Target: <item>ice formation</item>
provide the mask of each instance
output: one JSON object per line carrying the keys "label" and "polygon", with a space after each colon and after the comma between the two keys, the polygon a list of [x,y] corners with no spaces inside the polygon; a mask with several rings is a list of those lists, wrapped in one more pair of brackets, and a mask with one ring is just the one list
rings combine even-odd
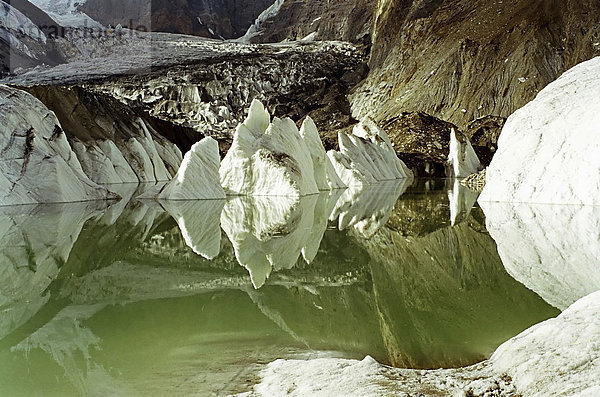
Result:
{"label": "ice formation", "polygon": [[89,179],[85,174],[60,125],[54,114],[50,111],[38,100],[26,92],[0,84],[0,124],[7,133],[0,137],[0,145],[4,148],[0,156],[2,172],[0,176],[0,190],[2,194],[0,205],[21,204],[70,202],[96,200],[119,197]]}
{"label": "ice formation", "polygon": [[254,100],[251,105],[248,116],[244,122],[239,125],[234,136],[233,144],[223,161],[220,169],[221,183],[227,194],[234,195],[265,196],[281,196],[298,197],[318,193],[319,189],[315,180],[315,172],[309,147],[300,134],[294,122],[290,119],[284,119],[274,118],[270,124],[270,114],[259,101]]}
{"label": "ice formation", "polygon": [[461,135],[460,139],[457,132],[453,127],[450,134],[450,142],[448,164],[450,171],[448,175],[458,178],[465,178],[477,172],[481,169],[481,164],[467,136]]}
{"label": "ice formation", "polygon": [[413,174],[397,156],[386,133],[373,122],[366,120],[355,126],[352,134],[338,133],[340,151],[329,151],[328,156],[341,180],[348,186],[360,186],[378,183],[382,181],[406,178],[412,178]]}
{"label": "ice formation", "polygon": [[535,292],[551,305],[563,310],[580,298],[592,292],[600,290],[600,269],[597,262],[600,257],[600,208],[595,206],[532,205],[525,203],[494,203],[482,202],[481,206],[485,213],[487,229],[497,245],[498,252],[507,271],[511,276]]}
{"label": "ice formation", "polygon": [[225,199],[225,193],[220,184],[219,170],[220,162],[219,149],[217,141],[210,137],[206,137],[192,146],[191,150],[187,152],[175,177],[158,191],[149,191],[140,197],[143,198],[155,197],[164,200],[188,200],[221,199]]}
{"label": "ice formation", "polygon": [[0,339],[30,319],[50,298],[47,288],[58,274],[61,266],[66,262],[86,220],[98,214],[94,208],[89,208],[87,203],[69,204],[68,211],[62,206],[46,206],[40,205],[32,207],[5,207],[0,210],[0,313]]}
{"label": "ice formation", "polygon": [[244,36],[237,40],[243,43],[249,42],[253,37],[260,35],[261,28],[265,21],[276,16],[279,12],[285,0],[275,0],[273,4],[265,10],[257,17],[255,21],[248,29]]}
{"label": "ice formation", "polygon": [[561,204],[600,204],[600,164],[598,131],[600,124],[600,78],[600,56],[572,68],[540,92],[535,99],[509,117],[499,138],[498,149],[487,171],[486,182],[480,201],[518,202]]}
{"label": "ice formation", "polygon": [[534,397],[555,396],[593,396],[600,395],[600,315],[600,290],[579,300],[557,317],[534,326],[500,346],[492,356],[490,360],[498,373],[505,373],[509,375],[521,395]]}
{"label": "ice formation", "polygon": [[89,139],[83,140],[71,136],[72,145],[86,175],[96,183],[105,184],[169,181],[173,176],[168,169],[178,169],[181,163],[181,153],[177,147],[165,139],[158,139],[158,134],[152,134],[150,129],[142,119],[138,118],[130,127],[131,137],[108,137],[104,139]]}
{"label": "ice formation", "polygon": [[317,186],[320,191],[330,190],[334,189],[345,188],[346,186],[338,176],[324,148],[316,126],[313,120],[307,116],[300,129],[300,134],[303,138],[310,152],[314,168],[314,175]]}

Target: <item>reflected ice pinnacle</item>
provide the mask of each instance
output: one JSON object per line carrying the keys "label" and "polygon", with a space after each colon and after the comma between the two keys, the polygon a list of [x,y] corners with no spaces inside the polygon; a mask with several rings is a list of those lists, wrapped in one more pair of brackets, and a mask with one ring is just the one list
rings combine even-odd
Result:
{"label": "reflected ice pinnacle", "polygon": [[517,280],[535,292],[547,302],[559,309],[563,310],[582,297],[600,289],[600,207],[590,206],[533,205],[525,204],[495,203],[481,202],[481,206],[485,213],[487,229],[497,245],[499,254],[508,273]]}

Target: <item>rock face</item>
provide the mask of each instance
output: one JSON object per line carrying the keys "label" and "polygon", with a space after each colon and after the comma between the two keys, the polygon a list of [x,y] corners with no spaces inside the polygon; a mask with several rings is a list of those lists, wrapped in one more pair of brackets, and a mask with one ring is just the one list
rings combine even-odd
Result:
{"label": "rock face", "polygon": [[157,192],[147,192],[142,197],[146,197],[153,196],[159,199],[168,200],[194,200],[217,199],[224,199],[225,195],[224,191],[220,184],[219,174],[220,160],[218,144],[213,138],[207,137],[192,146],[191,150],[187,152],[179,169],[175,177]]}
{"label": "rock face", "polygon": [[359,119],[370,114],[377,122],[388,120],[403,111],[421,111],[454,123],[463,130],[472,120],[489,115],[506,117],[529,101],[544,87],[569,68],[600,53],[600,4],[593,0],[578,1],[538,0],[533,3],[526,0],[512,0],[492,4],[485,0],[417,1],[379,0],[376,7],[372,38],[373,44],[369,64],[371,72],[367,80],[356,89],[352,97],[353,115]]}
{"label": "rock face", "polygon": [[446,175],[457,178],[464,178],[480,170],[481,164],[468,138],[453,129],[450,135],[450,143],[448,163],[450,170]]}
{"label": "rock face", "polygon": [[0,190],[2,194],[0,201],[1,205],[41,203],[52,203],[100,200],[119,197],[89,179],[84,172],[80,163],[72,149],[62,128],[55,115],[38,100],[27,93],[4,85],[0,85],[0,121],[3,129],[0,158],[2,162],[2,174],[0,178]]}
{"label": "rock face", "polygon": [[244,35],[247,30],[261,12],[272,4],[274,0],[185,0],[176,2],[165,0],[89,0],[80,2],[78,9],[106,26],[111,23],[114,27],[118,24],[134,28],[142,27],[149,31],[176,33],[226,39],[237,38]]}
{"label": "rock face", "polygon": [[479,200],[489,201],[570,204],[600,204],[600,177],[597,172],[600,167],[600,159],[597,154],[600,149],[600,141],[597,137],[600,120],[600,107],[596,99],[600,94],[600,56],[574,67],[539,93],[536,99],[514,113],[507,121],[499,141],[499,148],[487,172],[487,184]]}
{"label": "rock face", "polygon": [[49,108],[55,112],[78,158],[85,173],[95,182],[105,184],[168,181],[173,177],[179,168],[182,158],[181,152],[177,146],[165,137],[177,137],[183,148],[189,144],[185,137],[191,137],[191,133],[184,128],[175,126],[155,119],[141,112],[129,107],[106,95],[95,93],[79,87],[34,86],[25,89],[38,98]]}
{"label": "rock face", "polygon": [[370,45],[370,34],[376,3],[368,0],[345,1],[341,0],[303,2],[284,0],[278,0],[282,3],[276,13],[267,18],[261,23],[251,41],[256,42],[279,42],[285,40],[299,40],[307,38],[322,40],[339,40],[362,44],[366,46]]}
{"label": "rock face", "polygon": [[383,181],[407,178],[412,178],[413,174],[397,156],[386,133],[371,121],[363,121],[353,129],[352,135],[342,133],[338,135],[340,151],[329,151],[328,156],[341,179],[347,186],[363,186]]}
{"label": "rock face", "polygon": [[507,271],[510,275],[536,293],[549,303],[559,309],[564,310],[580,298],[600,289],[600,270],[597,264],[600,256],[600,235],[599,230],[600,208],[592,206],[538,205],[482,202],[481,204],[486,216],[487,229],[498,246],[498,252]]}
{"label": "rock face", "polygon": [[[302,135],[292,120],[275,118],[271,121],[269,113],[259,101],[254,100],[251,105],[248,116],[244,122],[238,126],[232,146],[225,157],[220,170],[221,184],[228,194],[234,195],[299,197],[318,193],[320,188],[327,189],[343,186],[327,160],[323,155],[324,149],[318,138],[316,128],[310,119],[305,120]],[[313,162],[313,158],[317,160],[316,167]]]}

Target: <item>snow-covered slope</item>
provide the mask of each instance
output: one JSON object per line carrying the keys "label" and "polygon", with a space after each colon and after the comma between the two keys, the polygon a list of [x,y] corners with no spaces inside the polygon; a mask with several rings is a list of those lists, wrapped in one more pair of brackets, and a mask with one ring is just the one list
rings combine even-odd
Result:
{"label": "snow-covered slope", "polygon": [[220,184],[219,168],[220,164],[219,148],[217,141],[212,138],[207,137],[192,146],[191,150],[187,152],[175,177],[165,185],[158,191],[148,191],[141,198],[148,198],[151,196],[165,200],[191,200],[224,199],[226,194]]}
{"label": "snow-covered slope", "polygon": [[600,155],[600,101],[600,56],[571,69],[541,91],[534,100],[514,113],[508,120],[502,131],[498,143],[498,149],[487,171],[486,185],[479,201],[490,201],[571,204],[600,204]]}
{"label": "snow-covered slope", "polygon": [[78,6],[84,4],[87,0],[29,0],[35,5],[44,11],[56,21],[60,26],[73,27],[102,28],[101,24],[97,22],[84,13],[77,9]]}
{"label": "snow-covered slope", "polygon": [[328,156],[341,179],[347,186],[360,186],[372,184],[383,181],[407,178],[412,178],[413,174],[397,156],[386,133],[372,121],[366,120],[354,127],[352,135],[338,133],[340,151],[329,151]]}
{"label": "snow-covered slope", "polygon": [[259,101],[254,100],[251,105],[248,116],[244,122],[239,125],[234,136],[233,144],[223,161],[220,169],[221,183],[227,194],[235,195],[276,196],[298,197],[318,193],[319,189],[315,180],[315,172],[310,150],[295,124],[291,119],[283,119],[275,118],[271,122],[269,113]]}
{"label": "snow-covered slope", "polygon": [[4,148],[0,154],[1,169],[0,182],[0,205],[39,203],[51,203],[99,200],[118,197],[106,189],[98,185],[86,176],[55,115],[38,100],[29,94],[11,87],[0,85],[0,123],[5,133],[0,135],[0,146]]}
{"label": "snow-covered slope", "polygon": [[468,138],[463,135],[463,141],[460,140],[455,129],[452,129],[450,135],[450,150],[448,160],[448,165],[451,171],[447,173],[448,176],[458,178],[464,178],[479,171],[481,166],[481,164]]}
{"label": "snow-covered slope", "polygon": [[514,278],[535,292],[552,305],[562,310],[583,296],[600,289],[600,207],[588,206],[540,205],[482,202],[481,206],[485,213],[487,229],[497,245],[499,254],[508,273]]}

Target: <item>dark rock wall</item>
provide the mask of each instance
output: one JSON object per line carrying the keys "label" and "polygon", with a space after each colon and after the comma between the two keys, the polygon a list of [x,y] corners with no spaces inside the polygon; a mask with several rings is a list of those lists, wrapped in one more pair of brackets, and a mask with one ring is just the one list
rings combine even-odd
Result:
{"label": "dark rock wall", "polygon": [[105,25],[111,24],[115,27],[118,23],[128,27],[156,31],[187,34],[217,38],[236,38],[242,36],[262,11],[269,7],[273,1],[269,0],[179,0],[175,1],[161,0],[89,0],[79,8],[94,19]]}

